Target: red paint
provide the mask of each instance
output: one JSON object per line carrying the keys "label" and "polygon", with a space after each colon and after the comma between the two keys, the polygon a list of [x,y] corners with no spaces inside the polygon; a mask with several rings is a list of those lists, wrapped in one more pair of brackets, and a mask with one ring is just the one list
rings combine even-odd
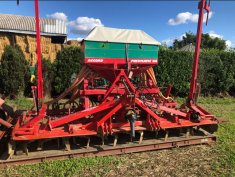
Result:
{"label": "red paint", "polygon": [[35,0],[35,13],[36,29],[36,33],[37,49],[37,64],[38,72],[37,70],[38,78],[37,82],[38,92],[38,97],[39,101],[41,100],[43,105],[44,98],[43,100],[43,82],[42,71],[41,54],[40,31],[40,27],[39,10],[39,0]]}
{"label": "red paint", "polygon": [[204,14],[204,10],[206,10],[208,14],[210,12],[210,8],[207,4],[207,1],[205,0],[201,0],[198,7],[199,9],[199,16],[198,20],[197,35],[195,50],[194,58],[194,62],[193,66],[192,75],[190,86],[190,92],[188,98],[192,103],[195,103],[194,97],[196,92],[196,87],[198,71],[199,58],[200,54],[200,49],[202,33],[202,29]]}
{"label": "red paint", "polygon": [[[127,59],[102,58],[85,58],[85,65],[90,68],[82,77],[84,78],[82,89],[79,90],[77,84],[73,84],[73,88],[69,88],[73,98],[80,98],[80,104],[74,108],[70,107],[57,108],[54,106],[47,106],[52,108],[48,109],[44,103],[38,115],[33,115],[32,113],[28,116],[19,118],[12,132],[12,138],[15,140],[29,140],[66,137],[79,136],[91,136],[100,134],[105,135],[111,135],[114,133],[131,132],[129,120],[130,115],[137,115],[136,120],[134,123],[136,131],[154,131],[179,128],[182,127],[189,127],[207,125],[216,125],[218,122],[215,117],[197,105],[191,103],[187,109],[178,107],[176,101],[167,99],[161,96],[160,91],[157,85],[152,83],[155,78],[151,77],[154,73],[148,69],[157,64],[157,60],[146,59],[146,60]],[[200,48],[201,34],[203,18],[203,13],[204,9],[209,11],[205,0],[201,0],[199,7],[200,9],[198,28],[197,40],[191,84],[189,96],[189,100],[193,101],[195,90],[195,85],[197,77],[198,63]],[[39,97],[43,102],[42,81],[42,74],[39,68],[38,79],[38,93]],[[40,32],[39,23],[37,25],[37,46],[39,47],[38,54],[38,67],[41,68],[40,47]],[[96,82],[103,78],[109,81],[106,85],[96,86]],[[196,122],[190,119],[190,115],[198,115],[193,113],[198,113],[200,117],[200,121]],[[38,6],[38,0],[35,3],[36,16],[39,22]],[[170,96],[171,85],[169,85],[166,92],[166,97]],[[71,103],[75,100],[72,98]],[[136,76],[137,80],[133,80]]]}

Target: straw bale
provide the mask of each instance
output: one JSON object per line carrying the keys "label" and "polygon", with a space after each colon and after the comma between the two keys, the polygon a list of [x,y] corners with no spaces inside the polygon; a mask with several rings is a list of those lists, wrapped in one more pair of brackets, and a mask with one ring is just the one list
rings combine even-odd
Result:
{"label": "straw bale", "polygon": [[55,44],[51,44],[50,46],[51,50],[50,49],[51,53],[55,53],[56,51],[56,45]]}
{"label": "straw bale", "polygon": [[22,43],[26,43],[26,36],[24,35],[15,35],[16,43],[17,44]]}
{"label": "straw bale", "polygon": [[42,44],[46,44],[51,43],[51,37],[43,36],[41,36],[41,42]]}
{"label": "straw bale", "polygon": [[32,52],[36,52],[37,46],[36,47],[36,42],[31,42],[33,43],[28,43],[27,48],[27,52],[31,53]]}
{"label": "straw bale", "polygon": [[0,61],[1,61],[3,53],[3,52],[0,51]]}
{"label": "straw bale", "polygon": [[3,34],[1,35],[0,36],[0,51],[2,51],[3,53],[5,46],[10,45],[10,41],[8,36],[4,36]]}
{"label": "straw bale", "polygon": [[34,53],[31,53],[31,58],[30,63],[31,65],[35,65],[37,62],[37,56],[36,52],[32,52]]}
{"label": "straw bale", "polygon": [[42,53],[45,54],[49,54],[50,52],[50,45],[43,45],[41,46],[42,48]]}
{"label": "straw bale", "polygon": [[25,57],[27,61],[30,61],[31,59],[31,54],[29,53],[24,52]]}
{"label": "straw bale", "polygon": [[51,62],[54,62],[56,58],[57,53],[55,52],[51,52],[50,55]]}
{"label": "straw bale", "polygon": [[62,49],[66,48],[67,47],[69,46],[66,44],[62,44]]}
{"label": "straw bale", "polygon": [[44,53],[43,56],[44,59],[48,60],[50,58],[50,54],[49,53],[47,54]]}
{"label": "straw bale", "polygon": [[62,45],[60,44],[55,44],[56,48],[56,52],[58,52],[62,49]]}
{"label": "straw bale", "polygon": [[27,42],[28,44],[35,43],[36,43],[36,36],[28,35],[27,35],[26,39],[27,37]]}
{"label": "straw bale", "polygon": [[79,44],[80,43],[76,40],[71,40],[67,41],[67,44],[70,45],[78,46]]}
{"label": "straw bale", "polygon": [[26,51],[27,45],[26,43],[22,42],[18,42],[17,44],[22,51]]}

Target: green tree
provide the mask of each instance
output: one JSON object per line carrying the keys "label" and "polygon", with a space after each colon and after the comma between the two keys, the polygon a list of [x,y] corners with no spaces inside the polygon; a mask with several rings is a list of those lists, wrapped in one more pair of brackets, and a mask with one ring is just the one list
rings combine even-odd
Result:
{"label": "green tree", "polygon": [[[52,83],[54,79],[54,63],[51,62],[50,59],[46,59],[42,57],[42,67],[43,81],[43,85],[44,89],[43,87],[44,95],[45,97],[49,98],[51,97],[52,87]],[[35,71],[34,73],[36,77],[36,79],[34,81],[33,85],[37,85],[37,74],[38,70],[37,69],[37,64],[35,67]],[[32,84],[33,83],[29,84],[32,85]]]}
{"label": "green tree", "polygon": [[72,75],[76,74],[80,71],[82,63],[84,56],[82,51],[77,47],[71,46],[61,50],[61,51],[57,53],[57,56],[55,61],[54,70],[54,80],[52,85],[53,87],[53,92],[54,94],[58,94],[62,92],[71,85],[71,79]]}
{"label": "green tree", "polygon": [[3,53],[0,68],[0,92],[6,95],[18,95],[19,93],[23,93],[25,86],[25,84],[29,77],[29,65],[25,58],[24,54],[23,53],[18,46],[15,48],[11,46],[6,46]]}
{"label": "green tree", "polygon": [[[226,44],[225,40],[221,39],[217,37],[213,38],[207,33],[206,34],[202,34],[201,47],[203,49],[212,49],[225,50],[226,48]],[[179,49],[187,45],[191,44],[195,45],[196,43],[196,35],[191,32],[187,32],[183,37],[182,40],[175,39],[173,43],[173,49]]]}

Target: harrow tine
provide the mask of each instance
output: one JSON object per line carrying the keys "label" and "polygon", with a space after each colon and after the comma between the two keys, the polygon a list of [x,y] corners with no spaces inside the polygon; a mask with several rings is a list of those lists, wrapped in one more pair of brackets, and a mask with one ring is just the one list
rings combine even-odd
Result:
{"label": "harrow tine", "polygon": [[186,137],[187,139],[190,135],[190,128],[187,128]]}
{"label": "harrow tine", "polygon": [[75,146],[76,144],[77,146],[76,137],[72,137],[72,142]]}
{"label": "harrow tine", "polygon": [[113,147],[115,147],[117,145],[118,135],[116,134],[114,134],[114,140]]}
{"label": "harrow tine", "polygon": [[143,130],[142,132],[141,130],[140,133],[139,144],[141,144],[143,140],[144,134]]}
{"label": "harrow tine", "polygon": [[28,143],[27,142],[23,142],[22,147],[23,152],[28,156],[29,154],[27,146]]}
{"label": "harrow tine", "polygon": [[60,146],[60,138],[57,138],[57,147],[59,150]]}
{"label": "harrow tine", "polygon": [[181,136],[183,132],[181,126],[179,129],[179,136]]}
{"label": "harrow tine", "polygon": [[86,150],[87,149],[89,149],[90,145],[90,137],[88,135],[87,140]]}
{"label": "harrow tine", "polygon": [[193,137],[194,135],[195,131],[194,133],[194,128],[190,128],[190,133]]}
{"label": "harrow tine", "polygon": [[198,131],[200,131],[206,136],[210,135],[210,133],[200,127],[199,126]]}
{"label": "harrow tine", "polygon": [[39,151],[43,150],[44,140],[39,140],[38,143],[37,147],[37,151]]}
{"label": "harrow tine", "polygon": [[70,145],[69,138],[68,139],[67,137],[62,139],[63,141],[63,143],[65,147],[65,151],[70,151],[71,149]]}
{"label": "harrow tine", "polygon": [[133,141],[133,137],[131,135],[130,137],[130,143],[134,142]]}
{"label": "harrow tine", "polygon": [[102,142],[101,146],[104,146],[105,142],[104,141],[104,136],[103,135],[101,136]]}
{"label": "harrow tine", "polygon": [[169,135],[169,131],[167,130],[166,129],[165,134],[164,141],[167,141]]}
{"label": "harrow tine", "polygon": [[158,136],[158,131],[155,131],[155,137],[157,140]]}
{"label": "harrow tine", "polygon": [[7,158],[11,158],[14,154],[15,152],[15,142],[11,140],[8,142],[8,153],[9,157]]}

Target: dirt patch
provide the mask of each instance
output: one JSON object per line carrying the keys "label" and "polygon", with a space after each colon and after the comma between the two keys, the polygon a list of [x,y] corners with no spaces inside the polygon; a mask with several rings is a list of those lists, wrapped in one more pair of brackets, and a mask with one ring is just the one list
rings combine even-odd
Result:
{"label": "dirt patch", "polygon": [[81,171],[78,176],[120,176],[124,177],[128,176],[147,176],[170,177],[186,177],[211,176],[215,176],[212,169],[213,163],[217,160],[214,152],[212,147],[203,145],[201,146],[197,146],[181,148],[177,148],[165,150],[128,154],[114,157],[118,159],[119,163],[112,164],[107,167],[103,167],[100,165],[97,167],[90,167],[85,169]]}

